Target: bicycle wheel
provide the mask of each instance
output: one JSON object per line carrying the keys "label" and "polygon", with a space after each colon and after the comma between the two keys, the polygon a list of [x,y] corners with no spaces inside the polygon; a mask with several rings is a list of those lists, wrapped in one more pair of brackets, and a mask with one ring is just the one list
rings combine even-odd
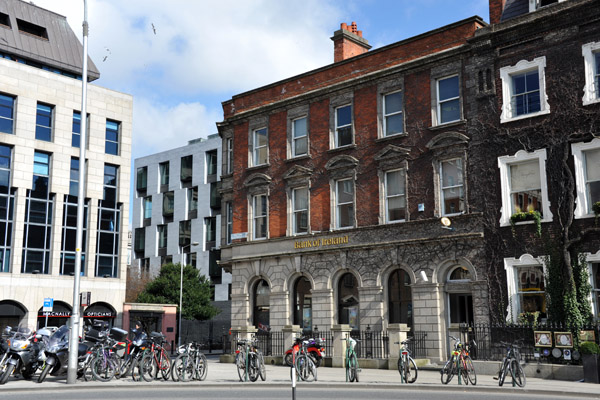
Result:
{"label": "bicycle wheel", "polygon": [[248,372],[249,378],[251,382],[255,382],[258,379],[259,375],[259,370],[260,370],[258,358],[256,354],[257,353],[252,352],[248,354],[249,359],[248,360]]}
{"label": "bicycle wheel", "polygon": [[517,359],[512,359],[511,362],[511,371],[514,382],[520,387],[524,387],[526,384],[526,377],[522,367],[520,363]]}
{"label": "bicycle wheel", "polygon": [[206,356],[202,353],[200,353],[197,359],[196,370],[196,379],[202,381],[206,379],[208,367],[208,362]]}
{"label": "bicycle wheel", "polygon": [[309,382],[315,380],[315,375],[316,367],[313,361],[306,354],[302,354],[296,357],[296,361],[296,365],[295,365],[297,373],[301,380]]}
{"label": "bicycle wheel", "polygon": [[266,381],[266,367],[264,361],[263,355],[261,354],[258,355],[259,370],[259,374],[262,381]]}
{"label": "bicycle wheel", "polygon": [[475,371],[472,360],[469,355],[464,358],[464,364],[467,371],[467,376],[468,380],[472,385],[476,385],[477,381],[476,371]]}
{"label": "bicycle wheel", "polygon": [[168,355],[163,351],[159,352],[159,357],[158,361],[159,365],[159,369],[164,380],[168,380],[169,377],[171,373],[171,361]]}
{"label": "bicycle wheel", "polygon": [[406,369],[406,382],[409,383],[413,383],[416,381],[418,374],[418,370],[416,365],[413,359],[409,356],[408,358],[408,362],[406,364],[407,368]]}
{"label": "bicycle wheel", "polygon": [[173,364],[172,373],[173,379],[174,381],[178,380],[184,382],[190,381],[193,375],[193,364],[188,354],[179,355]]}
{"label": "bicycle wheel", "polygon": [[105,357],[104,354],[96,357],[92,360],[91,367],[93,377],[98,380],[102,382],[107,382],[111,380],[114,376],[118,368],[114,361],[109,357]]}
{"label": "bicycle wheel", "polygon": [[236,363],[238,374],[240,381],[245,381],[246,368],[245,363],[245,354],[243,353],[238,353],[236,356]]}
{"label": "bicycle wheel", "polygon": [[508,360],[505,358],[503,361],[502,365],[499,372],[498,381],[500,387],[502,386],[506,377],[506,376],[507,371],[510,367]]}
{"label": "bicycle wheel", "polygon": [[158,365],[153,353],[149,352],[143,356],[140,362],[140,375],[146,382],[150,382],[154,380],[158,375]]}
{"label": "bicycle wheel", "polygon": [[357,382],[359,381],[358,372],[358,363],[355,354],[351,354],[348,360],[349,377],[350,382]]}
{"label": "bicycle wheel", "polygon": [[454,374],[454,367],[453,369],[454,362],[453,358],[450,358],[446,363],[440,372],[441,374],[441,383],[443,384],[447,384],[451,381]]}

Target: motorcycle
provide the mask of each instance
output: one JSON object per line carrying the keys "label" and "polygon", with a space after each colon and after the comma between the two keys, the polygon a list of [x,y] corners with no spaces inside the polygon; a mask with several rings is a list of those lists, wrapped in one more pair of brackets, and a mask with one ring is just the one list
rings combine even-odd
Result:
{"label": "motorcycle", "polygon": [[[319,367],[325,354],[325,339],[321,338],[314,339],[314,338],[305,339],[309,341],[309,343],[307,347],[307,351],[309,355],[313,360],[316,366]],[[284,357],[284,361],[287,365],[291,367],[292,365],[294,346],[292,346],[285,352]],[[301,342],[305,338],[297,338],[296,340]]]}
{"label": "motorcycle", "polygon": [[26,379],[30,379],[40,366],[43,364],[45,357],[43,350],[44,346],[44,335],[39,333],[35,334],[28,328],[18,328],[14,333],[7,341],[8,349],[5,368],[0,378],[0,384],[5,384],[14,372],[19,373]]}

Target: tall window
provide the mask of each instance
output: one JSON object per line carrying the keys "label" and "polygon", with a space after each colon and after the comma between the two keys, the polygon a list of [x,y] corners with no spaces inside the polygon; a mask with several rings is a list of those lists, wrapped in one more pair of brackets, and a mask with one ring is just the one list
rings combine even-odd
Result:
{"label": "tall window", "polygon": [[267,237],[267,196],[264,194],[260,195],[257,195],[252,198],[252,202],[253,234],[253,239],[263,239]]}
{"label": "tall window", "polygon": [[383,107],[384,119],[384,135],[387,136],[403,133],[404,129],[403,124],[403,93],[400,91],[392,93],[383,96],[384,102]]}
{"label": "tall window", "polygon": [[539,73],[537,69],[530,71],[512,75],[513,87],[513,91],[511,99],[511,103],[514,114],[516,116],[538,112],[541,111],[540,96]]}
{"label": "tall window", "polygon": [[[63,209],[63,218],[61,250],[61,256],[60,275],[73,275],[75,270],[76,252],[77,213],[78,207],[77,198],[72,196],[65,196],[65,201]],[[84,205],[81,260],[81,276],[85,275],[85,264],[87,236],[87,227],[88,203],[87,199]]]}
{"label": "tall window", "polygon": [[528,266],[521,266],[517,267],[517,293],[519,302],[520,312],[534,313],[539,312],[541,317],[546,317],[546,305],[543,267],[540,265],[530,265]]}
{"label": "tall window", "polygon": [[137,256],[142,257],[145,255],[145,235],[146,231],[145,227],[140,227],[142,228],[135,228],[134,235],[134,252],[135,252]]}
{"label": "tall window", "polygon": [[205,250],[210,250],[216,246],[216,217],[209,217],[204,219],[205,237]]}
{"label": "tall window", "polygon": [[170,164],[168,161],[159,164],[159,169],[160,185],[161,187],[166,186],[165,190],[166,189],[168,189],[169,181],[169,172]]}
{"label": "tall window", "polygon": [[335,144],[334,142],[336,148],[352,144],[353,140],[352,133],[352,105],[346,105],[335,109]]}
{"label": "tall window", "polygon": [[307,116],[299,118],[292,121],[292,136],[293,140],[292,151],[292,156],[295,157],[308,154],[308,139],[307,120]]}
{"label": "tall window", "polygon": [[157,230],[158,228],[158,247],[159,249],[163,249],[167,247],[168,237],[168,225],[158,225]]}
{"label": "tall window", "polygon": [[261,128],[253,131],[253,138],[252,142],[253,148],[253,166],[256,166],[266,164],[268,160],[268,147],[267,128]]}
{"label": "tall window", "polygon": [[70,164],[70,178],[69,195],[78,197],[79,192],[79,159],[72,156]]}
{"label": "tall window", "polygon": [[584,152],[586,189],[587,203],[589,208],[588,212],[593,214],[592,205],[600,201],[600,148],[596,148]]}
{"label": "tall window", "polygon": [[103,200],[99,200],[99,209],[96,263],[95,276],[108,278],[112,277],[117,278],[119,273],[120,231],[121,204],[117,202],[118,172],[118,166],[105,164],[104,171],[104,196]]}
{"label": "tall window", "polygon": [[211,178],[216,179],[217,171],[217,166],[218,162],[217,157],[217,150],[214,150],[206,152],[206,168],[207,182],[211,182]]}
{"label": "tall window", "polygon": [[297,234],[308,233],[308,219],[309,215],[308,211],[309,199],[309,192],[307,187],[299,188],[293,189],[292,193],[293,215],[293,233]]}
{"label": "tall window", "polygon": [[193,161],[193,157],[194,156],[190,155],[189,156],[185,156],[181,158],[181,162],[180,179],[183,182],[191,182],[192,178]]}
{"label": "tall window", "polygon": [[11,134],[13,134],[14,130],[14,108],[15,98],[11,96],[0,94],[0,132]]}
{"label": "tall window", "polygon": [[393,170],[385,173],[385,196],[386,218],[386,222],[393,222],[405,220],[406,216],[406,194],[405,187],[406,179],[404,170]]}
{"label": "tall window", "polygon": [[41,103],[37,103],[36,122],[36,139],[46,141],[52,141],[52,130],[53,110],[53,106]]}
{"label": "tall window", "polygon": [[8,146],[0,145],[0,272],[10,272],[10,262],[12,246],[12,234],[14,206],[14,193],[10,186],[11,159],[12,149]]}
{"label": "tall window", "polygon": [[412,327],[412,301],[411,282],[409,274],[405,271],[397,268],[390,276],[388,283],[388,295],[389,299],[388,306],[388,311],[389,323],[403,323],[408,324],[409,327]]}
{"label": "tall window", "polygon": [[594,314],[594,318],[600,318],[600,262],[589,263],[590,270],[591,294]]}
{"label": "tall window", "polygon": [[340,279],[338,283],[338,291],[337,295],[338,303],[338,324],[348,324],[354,330],[359,329],[360,320],[359,319],[359,302],[358,281],[352,273],[345,273]]}
{"label": "tall window", "polygon": [[440,163],[441,196],[442,214],[444,215],[448,215],[460,213],[464,211],[464,199],[463,176],[463,172],[462,159],[455,159],[453,160],[444,161]]}
{"label": "tall window", "polygon": [[153,197],[149,196],[143,199],[143,213],[144,219],[148,220],[152,218],[152,198]]}
{"label": "tall window", "polygon": [[105,151],[106,154],[119,155],[119,140],[120,122],[108,120],[106,120]]}
{"label": "tall window", "polygon": [[143,192],[147,190],[148,167],[146,166],[138,168],[137,168],[136,189],[137,191],[141,191]]}
{"label": "tall window", "polygon": [[175,192],[171,191],[163,194],[162,213],[163,217],[172,217],[174,214],[174,193]]}
{"label": "tall window", "polygon": [[[72,132],[72,147],[80,148],[81,136],[81,113],[78,111],[73,111]],[[87,118],[86,138],[89,138],[89,115],[88,113]],[[86,142],[86,147],[89,147],[89,142]]]}
{"label": "tall window", "polygon": [[232,239],[233,216],[233,210],[232,203],[227,201],[226,206],[226,243],[231,245]]}
{"label": "tall window", "polygon": [[543,212],[542,208],[541,183],[539,169],[539,160],[532,160],[508,166],[509,167],[510,181],[511,211],[513,213],[520,211],[526,211],[533,210]]}
{"label": "tall window", "polygon": [[336,228],[346,228],[354,226],[354,183],[352,179],[347,179],[343,180],[336,181]]}
{"label": "tall window", "polygon": [[197,214],[198,206],[198,186],[195,186],[188,189],[187,193],[188,215],[189,219],[196,218]]}
{"label": "tall window", "polygon": [[515,119],[526,118],[549,113],[550,109],[545,90],[545,81],[544,74],[546,61],[544,57],[539,57],[531,61],[521,60],[516,65],[504,67],[500,69],[500,75],[502,83],[502,113],[500,119],[501,123],[507,122]]}
{"label": "tall window", "polygon": [[437,95],[438,103],[437,107],[438,111],[438,124],[442,124],[460,120],[460,100],[459,79],[458,75],[457,75],[437,80]]}
{"label": "tall window", "polygon": [[192,247],[190,246],[191,242],[191,220],[183,220],[185,221],[180,221],[179,226],[179,246],[183,247],[187,246]]}
{"label": "tall window", "polygon": [[312,331],[312,296],[311,289],[312,289],[310,281],[306,277],[301,277],[296,280],[294,287],[293,308],[294,325],[299,325],[303,331]]}
{"label": "tall window", "polygon": [[33,189],[27,191],[23,245],[23,252],[22,273],[34,273],[49,274],[49,258],[52,239],[51,234],[52,223],[53,201],[49,191],[49,181],[50,155],[45,153],[34,152],[34,161]]}
{"label": "tall window", "polygon": [[600,100],[600,41],[594,42],[587,43],[582,46],[582,54],[584,58],[584,71],[585,81],[583,101],[583,105],[586,105],[599,102]]}
{"label": "tall window", "polygon": [[258,330],[265,331],[270,331],[270,319],[269,315],[270,307],[270,288],[268,284],[265,280],[261,280],[254,285],[253,298],[253,321],[254,325]]}
{"label": "tall window", "polygon": [[226,141],[226,146],[227,166],[227,174],[232,174],[233,172],[233,139],[229,137]]}

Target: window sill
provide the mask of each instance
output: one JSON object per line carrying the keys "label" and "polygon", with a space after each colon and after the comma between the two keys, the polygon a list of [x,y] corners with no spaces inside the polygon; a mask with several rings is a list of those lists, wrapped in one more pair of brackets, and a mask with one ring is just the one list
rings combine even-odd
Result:
{"label": "window sill", "polygon": [[263,164],[256,166],[251,166],[247,167],[246,171],[260,170],[261,169],[270,167],[270,165],[268,162],[267,164]]}
{"label": "window sill", "polygon": [[467,121],[467,120],[462,119],[460,120],[454,121],[436,125],[434,126],[430,126],[428,129],[433,131],[462,125],[466,125]]}
{"label": "window sill", "polygon": [[516,117],[512,117],[505,119],[501,118],[500,123],[506,123],[510,122],[517,121],[529,118],[533,118],[539,116],[546,115],[550,113],[550,110],[545,110],[534,113],[526,114]]}
{"label": "window sill", "polygon": [[299,156],[293,157],[291,157],[285,160],[285,162],[293,162],[307,159],[311,159],[312,157],[308,154]]}
{"label": "window sill", "polygon": [[408,133],[400,133],[402,134],[397,134],[388,136],[380,137],[375,140],[376,143],[384,142],[400,138],[403,138],[408,137]]}
{"label": "window sill", "polygon": [[574,216],[575,219],[585,219],[594,218],[596,217],[594,213],[586,213],[588,214],[584,214],[580,215],[576,214]]}
{"label": "window sill", "polygon": [[335,148],[334,148],[327,150],[327,153],[333,153],[340,152],[346,150],[353,150],[357,148],[356,144],[352,144],[344,146]]}
{"label": "window sill", "polygon": [[[516,222],[515,225],[516,226],[522,225],[535,224],[535,223],[534,219],[530,221],[524,221]],[[500,226],[501,227],[511,227],[510,218],[510,216],[507,221],[501,221]],[[540,222],[541,224],[551,222],[553,221],[550,219],[542,219]]]}
{"label": "window sill", "polygon": [[591,105],[600,103],[600,97],[597,98],[588,99],[584,99],[582,105],[584,106]]}

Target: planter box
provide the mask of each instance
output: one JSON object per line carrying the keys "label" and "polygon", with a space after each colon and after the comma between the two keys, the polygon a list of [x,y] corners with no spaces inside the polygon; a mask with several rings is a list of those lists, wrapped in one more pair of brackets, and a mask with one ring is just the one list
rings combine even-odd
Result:
{"label": "planter box", "polygon": [[600,383],[600,355],[592,354],[583,354],[582,358],[584,377],[584,382],[589,383]]}

